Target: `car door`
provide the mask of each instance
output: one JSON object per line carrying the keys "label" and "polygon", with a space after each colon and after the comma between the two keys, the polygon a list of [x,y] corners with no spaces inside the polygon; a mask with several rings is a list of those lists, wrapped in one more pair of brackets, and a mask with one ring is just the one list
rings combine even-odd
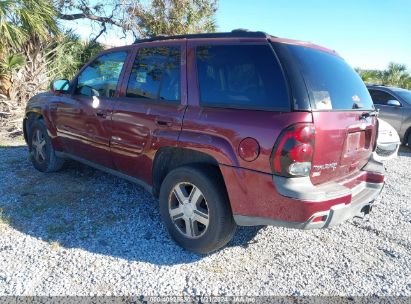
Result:
{"label": "car door", "polygon": [[395,128],[399,133],[401,129],[403,111],[402,106],[396,106],[386,104],[390,100],[399,100],[395,96],[387,92],[381,90],[375,89],[370,89],[369,91],[375,106],[380,112],[379,117],[387,122]]}
{"label": "car door", "polygon": [[135,51],[135,59],[128,67],[120,98],[115,105],[112,117],[113,126],[110,146],[113,159],[116,169],[126,174],[140,179],[150,184],[151,179],[151,165],[156,151],[163,146],[175,146],[182,126],[182,122],[186,105],[185,64],[185,42],[163,42],[161,43],[139,44]]}
{"label": "car door", "polygon": [[85,67],[81,71],[72,83],[73,87],[72,94],[64,96],[59,103],[55,103],[53,112],[55,112],[54,119],[57,131],[57,135],[62,143],[65,151],[73,155],[100,165],[108,167],[113,167],[109,149],[109,143],[111,128],[111,116],[114,102],[117,98],[117,88],[124,64],[128,54],[127,50],[118,50],[104,53],[98,57]]}

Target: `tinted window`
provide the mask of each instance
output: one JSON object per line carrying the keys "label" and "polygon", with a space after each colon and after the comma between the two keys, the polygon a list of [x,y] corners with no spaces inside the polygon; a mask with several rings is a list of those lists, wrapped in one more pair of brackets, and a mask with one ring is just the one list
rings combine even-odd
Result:
{"label": "tinted window", "polygon": [[178,48],[168,47],[154,47],[152,48],[144,48],[140,49],[134,63],[128,84],[126,96],[128,97],[154,99],[159,99],[167,101],[178,101],[180,98],[180,51]]}
{"label": "tinted window", "polygon": [[411,105],[411,91],[409,90],[396,90],[395,93],[399,95],[404,101]]}
{"label": "tinted window", "polygon": [[214,46],[205,46],[197,47],[197,68],[201,99],[201,103],[205,105],[238,108],[267,109],[289,109],[289,104],[287,91],[283,75],[272,50],[268,45],[216,45]]}
{"label": "tinted window", "polygon": [[84,70],[78,77],[76,92],[78,94],[89,96],[112,97],[114,96],[121,71],[128,52],[116,52],[114,53],[106,54],[99,57],[88,66]]}
{"label": "tinted window", "polygon": [[328,110],[373,109],[373,104],[367,89],[360,77],[343,59],[333,54],[312,48],[292,45],[285,46],[289,51],[296,62],[305,80],[311,101],[312,107],[319,110]]}
{"label": "tinted window", "polygon": [[374,103],[375,104],[377,104],[386,105],[388,100],[395,100],[397,99],[390,94],[386,92],[379,90],[369,90],[371,96]]}

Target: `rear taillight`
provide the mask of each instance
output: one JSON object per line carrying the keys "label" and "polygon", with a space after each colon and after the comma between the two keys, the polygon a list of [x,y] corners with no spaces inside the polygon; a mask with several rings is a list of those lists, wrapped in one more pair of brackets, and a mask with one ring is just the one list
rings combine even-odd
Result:
{"label": "rear taillight", "polygon": [[309,123],[302,123],[300,124],[292,125],[283,131],[277,141],[274,147],[271,159],[272,164],[272,168],[275,174],[288,177],[309,176],[311,169],[311,165],[314,151],[315,131],[313,124]]}

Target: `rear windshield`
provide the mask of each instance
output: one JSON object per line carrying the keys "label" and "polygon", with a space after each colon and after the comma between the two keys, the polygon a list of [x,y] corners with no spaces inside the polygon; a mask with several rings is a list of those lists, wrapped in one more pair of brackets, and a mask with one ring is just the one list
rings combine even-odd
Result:
{"label": "rear windshield", "polygon": [[374,109],[373,102],[365,85],[357,73],[341,58],[337,56],[323,51],[301,46],[288,45],[287,47],[297,63],[306,83],[309,94],[312,108],[319,110],[350,110],[354,109],[363,110],[370,110]]}

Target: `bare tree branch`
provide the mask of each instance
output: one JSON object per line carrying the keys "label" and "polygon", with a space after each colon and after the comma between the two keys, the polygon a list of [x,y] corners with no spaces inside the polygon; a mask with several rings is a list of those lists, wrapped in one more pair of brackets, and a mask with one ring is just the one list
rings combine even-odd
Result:
{"label": "bare tree branch", "polygon": [[95,15],[90,13],[77,13],[73,14],[59,14],[59,18],[63,20],[69,20],[88,19],[94,21],[96,21],[102,23],[108,23],[119,27],[123,27],[123,25],[119,22],[113,19],[113,18]]}

